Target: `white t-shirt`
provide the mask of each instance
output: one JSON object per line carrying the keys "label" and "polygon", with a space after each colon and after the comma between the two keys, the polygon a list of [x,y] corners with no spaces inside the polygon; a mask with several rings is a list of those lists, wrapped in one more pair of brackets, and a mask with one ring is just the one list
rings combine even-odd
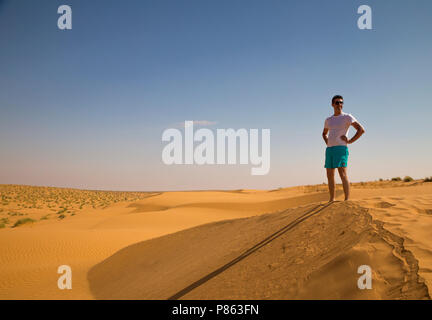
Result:
{"label": "white t-shirt", "polygon": [[352,123],[358,121],[351,114],[343,113],[342,114],[338,116],[334,116],[328,117],[325,121],[324,128],[328,128],[329,130],[327,147],[338,146],[345,146],[348,144],[339,137],[344,135],[348,137],[349,128]]}

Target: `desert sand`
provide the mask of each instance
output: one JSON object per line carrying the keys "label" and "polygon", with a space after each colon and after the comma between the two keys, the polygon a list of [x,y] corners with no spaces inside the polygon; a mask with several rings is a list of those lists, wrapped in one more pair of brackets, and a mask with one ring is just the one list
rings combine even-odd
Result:
{"label": "desert sand", "polygon": [[[432,183],[419,181],[382,181],[352,184],[352,200],[328,203],[327,185],[303,186],[266,191],[258,190],[167,192],[116,192],[8,185],[0,185],[0,299],[430,299],[432,291]],[[370,265],[373,276],[373,289],[360,291],[357,286],[359,265]],[[72,269],[72,290],[60,290],[57,286],[59,265],[69,265]],[[337,186],[338,201],[343,199],[341,185]]]}

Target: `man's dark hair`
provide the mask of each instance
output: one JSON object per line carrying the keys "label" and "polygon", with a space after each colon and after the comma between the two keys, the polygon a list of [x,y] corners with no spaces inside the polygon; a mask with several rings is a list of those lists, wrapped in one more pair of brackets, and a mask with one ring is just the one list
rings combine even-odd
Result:
{"label": "man's dark hair", "polygon": [[335,95],[332,99],[332,105],[334,102],[334,100],[338,99],[342,99],[344,98],[340,95]]}

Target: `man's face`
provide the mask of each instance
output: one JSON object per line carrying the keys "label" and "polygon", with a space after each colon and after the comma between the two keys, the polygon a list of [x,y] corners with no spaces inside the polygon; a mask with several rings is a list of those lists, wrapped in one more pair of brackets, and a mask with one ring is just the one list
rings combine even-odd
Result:
{"label": "man's face", "polygon": [[337,112],[341,112],[343,107],[343,99],[339,98],[338,98],[336,99],[335,99],[332,105],[336,113]]}

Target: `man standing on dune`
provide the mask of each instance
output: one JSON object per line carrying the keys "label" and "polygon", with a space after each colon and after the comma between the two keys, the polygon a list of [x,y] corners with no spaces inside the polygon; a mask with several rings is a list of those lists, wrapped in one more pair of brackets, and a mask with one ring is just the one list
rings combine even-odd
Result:
{"label": "man standing on dune", "polygon": [[[349,181],[346,172],[349,154],[347,145],[356,141],[365,131],[364,129],[351,114],[343,113],[342,110],[344,102],[343,97],[339,95],[335,95],[332,99],[332,105],[334,109],[334,114],[326,119],[322,136],[327,146],[325,157],[325,167],[327,171],[328,184],[330,196],[329,202],[333,202],[335,199],[335,170],[337,167],[342,183],[345,196],[345,200],[349,200],[350,192],[349,187]],[[347,138],[350,126],[353,126],[357,131],[355,135],[350,139]]]}

